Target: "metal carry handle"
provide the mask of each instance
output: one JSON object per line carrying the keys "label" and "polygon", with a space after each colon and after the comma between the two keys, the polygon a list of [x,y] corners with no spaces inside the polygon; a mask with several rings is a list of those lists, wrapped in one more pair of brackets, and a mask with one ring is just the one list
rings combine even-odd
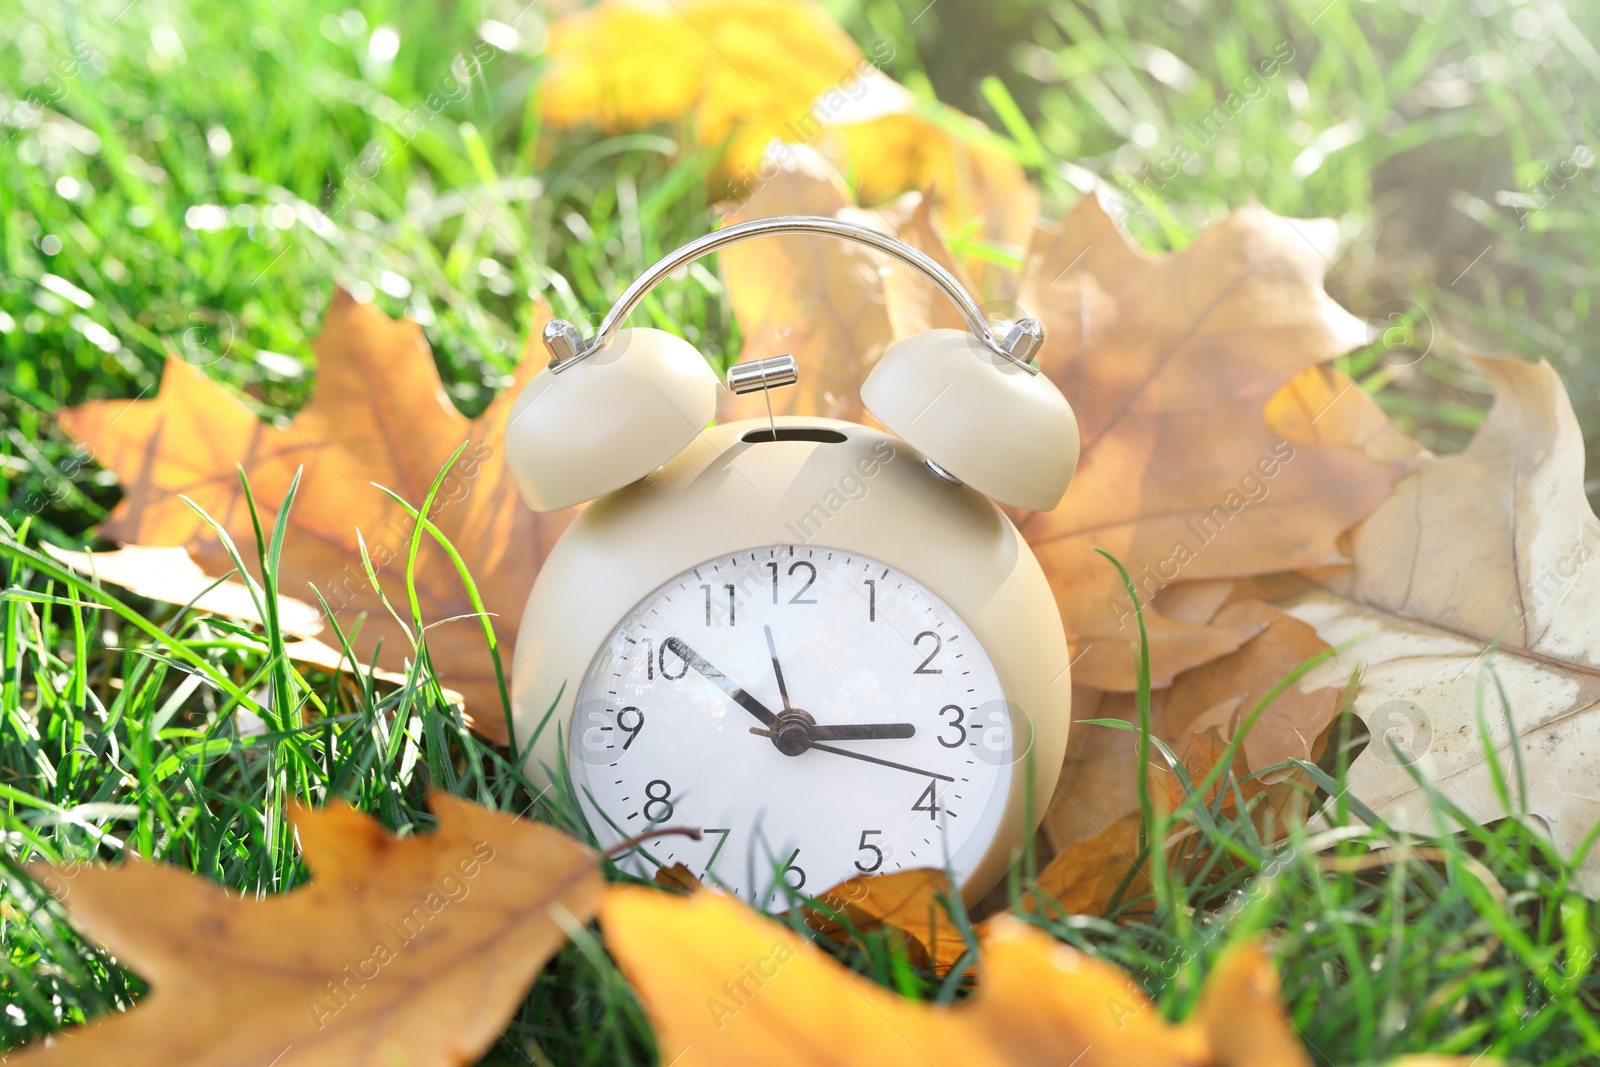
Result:
{"label": "metal carry handle", "polygon": [[781,234],[814,234],[842,239],[870,247],[912,267],[935,284],[959,310],[972,333],[990,350],[1033,374],[1039,373],[1031,358],[1043,341],[1043,328],[1034,318],[1023,318],[1009,325],[1004,337],[997,337],[977,304],[956,279],[933,259],[900,241],[865,226],[820,216],[779,216],[738,223],[689,242],[660,259],[628,287],[601,322],[594,337],[586,341],[571,322],[551,319],[543,331],[543,341],[552,358],[548,368],[556,374],[609,344],[616,331],[646,295],[669,274],[721,248],[757,238]]}

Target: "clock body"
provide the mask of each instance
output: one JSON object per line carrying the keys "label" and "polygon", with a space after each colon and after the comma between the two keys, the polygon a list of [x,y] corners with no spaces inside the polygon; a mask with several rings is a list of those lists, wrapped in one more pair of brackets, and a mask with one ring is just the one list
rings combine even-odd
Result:
{"label": "clock body", "polygon": [[[791,416],[777,420],[777,440],[764,419],[707,428],[673,461],[580,512],[546,560],[524,611],[512,672],[515,729],[530,778],[547,783],[565,771],[602,848],[659,828],[697,826],[704,838],[648,837],[620,863],[647,877],[657,864],[677,863],[761,907],[786,907],[789,889],[813,896],[854,875],[929,866],[951,870],[969,903],[994,886],[1045,810],[1059,774],[1071,718],[1068,650],[1052,592],[1035,558],[1010,521],[987,498],[936,473],[906,442],[855,423]],[[798,717],[806,722],[799,745],[782,728]]]}

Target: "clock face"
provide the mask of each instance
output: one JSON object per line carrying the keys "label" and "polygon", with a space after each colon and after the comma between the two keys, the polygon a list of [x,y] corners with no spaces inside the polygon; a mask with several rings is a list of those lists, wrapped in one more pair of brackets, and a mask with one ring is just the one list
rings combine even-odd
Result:
{"label": "clock face", "polygon": [[709,560],[657,588],[620,622],[592,663],[577,696],[568,743],[573,784],[603,848],[661,827],[699,827],[701,841],[677,835],[648,838],[619,862],[643,876],[674,862],[764,908],[784,908],[794,901],[784,887],[814,896],[855,875],[922,867],[948,868],[959,885],[974,871],[998,829],[1013,775],[1013,719],[994,667],[970,628],[930,589],[879,561],[837,549],[785,543]]}

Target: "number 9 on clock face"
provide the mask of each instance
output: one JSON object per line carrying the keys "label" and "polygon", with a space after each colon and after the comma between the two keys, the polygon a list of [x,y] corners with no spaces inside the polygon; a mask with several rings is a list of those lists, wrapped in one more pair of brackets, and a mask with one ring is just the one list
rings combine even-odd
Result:
{"label": "number 9 on clock face", "polygon": [[619,862],[646,877],[659,865],[683,863],[697,876],[769,909],[789,906],[787,888],[814,896],[853,876],[920,867],[948,868],[959,885],[973,872],[997,832],[1013,780],[1013,723],[996,671],[969,627],[939,597],[913,578],[867,556],[816,546],[779,544],[708,560],[664,583],[629,612],[601,647],[580,685],[568,745],[574,786],[603,848],[659,828],[698,827],[702,840],[676,836],[648,838]]}

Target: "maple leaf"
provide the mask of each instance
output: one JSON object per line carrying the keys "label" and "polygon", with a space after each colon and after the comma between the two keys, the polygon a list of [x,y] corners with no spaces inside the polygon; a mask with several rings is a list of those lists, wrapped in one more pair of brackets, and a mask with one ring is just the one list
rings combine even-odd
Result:
{"label": "maple leaf", "polygon": [[686,119],[699,146],[721,154],[722,194],[743,201],[802,146],[810,144],[830,155],[844,172],[860,175],[856,195],[863,204],[883,201],[907,189],[937,189],[945,222],[959,227],[977,218],[984,232],[1004,240],[1022,240],[1031,224],[1038,200],[1020,168],[980,124],[947,108],[920,102],[877,68],[894,57],[894,43],[880,39],[868,58],[812,0],[691,0],[671,5],[609,0],[554,21],[546,54],[553,60],[543,87],[544,118],[554,126],[592,125],[613,132]]}
{"label": "maple leaf", "polygon": [[555,830],[434,791],[429,800],[439,822],[435,832],[399,839],[341,801],[319,810],[298,809],[291,815],[312,882],[273,897],[243,897],[174,867],[131,859],[117,867],[32,865],[29,872],[62,901],[73,924],[148,981],[151,990],[132,1007],[15,1053],[6,1061],[16,1067],[154,1067],[251,1063],[290,1067],[378,1067],[403,1060],[414,1067],[469,1062],[491,1045],[545,962],[566,941],[565,926],[592,917],[604,887],[596,854]]}
{"label": "maple leaf", "polygon": [[[1399,830],[1436,833],[1446,816],[1411,775],[1416,772],[1467,817],[1486,822],[1521,812],[1534,815],[1563,854],[1571,857],[1600,817],[1600,575],[1593,562],[1600,539],[1600,525],[1584,494],[1584,446],[1570,400],[1552,367],[1501,357],[1478,357],[1475,362],[1496,388],[1496,400],[1467,449],[1456,455],[1426,458],[1350,536],[1352,564],[1322,571],[1276,598],[1279,607],[1343,650],[1323,676],[1361,672],[1353,709],[1371,731],[1372,742],[1349,768],[1350,791]],[[1577,870],[1578,881],[1590,895],[1600,895],[1600,858],[1592,850]],[[1509,810],[1494,784],[1497,771],[1511,784]],[[1514,728],[1522,755],[1521,772],[1511,751]]]}
{"label": "maple leaf", "polygon": [[[242,466],[269,527],[297,469],[304,469],[279,569],[279,589],[313,602],[320,592],[364,664],[380,644],[379,665],[399,671],[413,651],[406,628],[393,618],[366,576],[360,554],[364,539],[384,595],[403,612],[408,601],[404,569],[414,521],[379,485],[420,507],[438,473],[458,446],[466,446],[436,498],[430,519],[458,549],[491,615],[507,671],[516,627],[538,567],[572,514],[536,515],[523,504],[504,465],[503,428],[516,394],[542,365],[538,356],[526,354],[512,382],[475,421],[464,418],[449,404],[420,328],[408,320],[393,320],[341,290],[336,292],[314,348],[319,361],[315,389],[306,407],[282,427],[261,421],[232,393],[180,359],[168,359],[154,400],[97,401],[57,413],[61,426],[119,479],[125,495],[99,533],[127,545],[185,547],[208,575],[225,575],[233,566],[214,531],[183,498],[190,498],[247,550],[255,536],[235,465]],[[442,683],[463,695],[473,728],[495,742],[507,739],[494,658],[486,645],[466,584],[447,555],[425,535],[414,574],[424,623],[456,620],[428,630],[429,656]]]}
{"label": "maple leaf", "polygon": [[[612,886],[601,905],[600,920],[608,949],[637,990],[656,1030],[663,1063],[721,1065],[859,1064],[876,1066],[1057,1067],[1307,1067],[1311,1062],[1279,1001],[1278,977],[1260,941],[1236,944],[1217,960],[1192,1019],[1178,1025],[1166,1022],[1135,980],[1112,965],[1060,943],[1011,915],[983,923],[977,995],[949,1009],[905,1000],[847,969],[784,927],[716,891],[680,897],[640,888]],[[1468,1067],[1467,1059],[1445,1059],[1438,1066]]]}
{"label": "maple leaf", "polygon": [[[821,1062],[923,1066],[1070,1063],[1088,1067],[1135,1062],[1155,1067],[1203,1064],[1199,1035],[1168,1026],[1124,975],[1010,918],[994,926],[984,946],[981,990],[974,1002],[951,1011],[906,1001],[843,967],[790,931],[715,891],[675,898],[655,891],[619,887],[608,890],[600,912],[607,947],[639,993],[658,1035],[663,1063],[805,1065]],[[1127,999],[1130,1007],[1120,1027],[1105,1006],[1109,995]]]}

